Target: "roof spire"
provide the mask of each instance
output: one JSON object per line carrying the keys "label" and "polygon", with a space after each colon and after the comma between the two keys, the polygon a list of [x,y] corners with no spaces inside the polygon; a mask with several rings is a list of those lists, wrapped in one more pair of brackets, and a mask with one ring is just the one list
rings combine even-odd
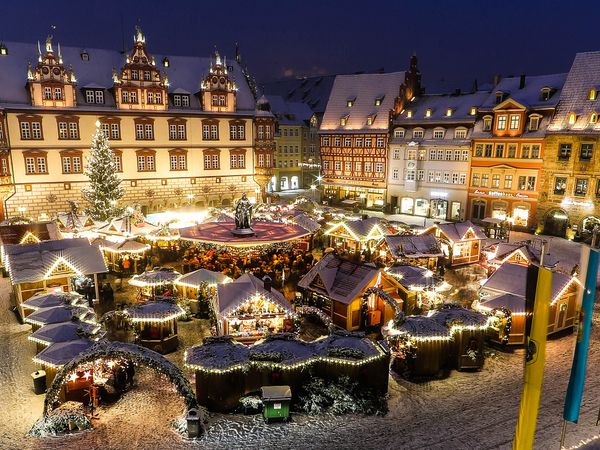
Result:
{"label": "roof spire", "polygon": [[42,57],[40,41],[38,40],[37,44],[38,52],[38,62],[42,62]]}
{"label": "roof spire", "polygon": [[134,37],[134,43],[145,43],[145,38],[139,25],[136,25],[135,27],[136,33]]}
{"label": "roof spire", "polygon": [[217,66],[222,65],[221,58],[219,53],[218,50],[215,50],[215,65]]}
{"label": "roof spire", "polygon": [[57,45],[57,47],[58,63],[61,64],[63,63],[61,51],[60,44],[59,42]]}

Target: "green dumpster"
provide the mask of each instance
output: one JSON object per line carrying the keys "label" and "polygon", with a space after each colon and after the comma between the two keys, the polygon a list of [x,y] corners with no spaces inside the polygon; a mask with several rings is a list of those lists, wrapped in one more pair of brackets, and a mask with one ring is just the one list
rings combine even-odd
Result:
{"label": "green dumpster", "polygon": [[289,421],[289,409],[292,396],[290,386],[263,386],[261,389],[261,394],[263,405],[263,417],[266,423],[273,419],[280,419],[284,421]]}

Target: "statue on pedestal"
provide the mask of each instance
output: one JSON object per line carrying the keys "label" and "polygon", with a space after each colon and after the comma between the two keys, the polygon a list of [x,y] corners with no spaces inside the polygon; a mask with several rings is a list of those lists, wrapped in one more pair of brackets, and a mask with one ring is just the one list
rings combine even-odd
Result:
{"label": "statue on pedestal", "polygon": [[236,235],[244,235],[246,236],[255,234],[251,227],[252,219],[252,205],[247,197],[245,193],[238,202],[235,209],[235,230],[232,232]]}

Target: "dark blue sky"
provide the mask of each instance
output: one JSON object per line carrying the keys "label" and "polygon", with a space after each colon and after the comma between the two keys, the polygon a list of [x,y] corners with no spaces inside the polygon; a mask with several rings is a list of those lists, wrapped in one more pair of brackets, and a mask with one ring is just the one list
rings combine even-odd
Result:
{"label": "dark blue sky", "polygon": [[417,51],[425,85],[467,88],[476,77],[480,84],[491,80],[495,73],[508,75],[567,72],[576,51],[600,50],[596,21],[600,12],[600,2],[506,0],[494,1],[344,1],[272,1],[142,0],[28,1],[7,1],[0,8],[0,41],[35,41],[44,39],[52,25],[56,25],[55,38],[63,44],[85,47],[121,48],[121,14],[123,19],[126,45],[130,47],[134,26],[139,19],[151,52],[207,55],[216,46],[228,57],[234,56],[234,42],[239,41],[244,58],[260,83],[288,76],[342,73],[383,68],[387,71],[404,69],[412,52]]}

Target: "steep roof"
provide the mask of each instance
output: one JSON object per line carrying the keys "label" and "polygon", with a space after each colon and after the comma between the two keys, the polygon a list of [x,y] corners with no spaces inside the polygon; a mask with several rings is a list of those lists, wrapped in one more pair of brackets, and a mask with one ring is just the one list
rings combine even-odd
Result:
{"label": "steep roof", "polygon": [[[509,243],[498,243],[496,249],[496,256],[489,262],[496,263],[500,263],[509,258],[515,253],[519,252],[530,262],[534,264],[539,264],[541,254],[541,250],[524,241],[523,242]],[[544,267],[555,267],[559,261],[555,257],[547,253],[544,257]]]}
{"label": "steep roof", "polygon": [[5,246],[6,261],[12,284],[40,281],[50,273],[54,267],[59,264],[61,260],[76,269],[77,272],[88,275],[98,273],[104,273],[108,271],[104,257],[98,246],[91,245],[86,238],[51,240],[33,244],[15,245],[9,245]]}
{"label": "steep roof", "polygon": [[379,274],[379,270],[373,266],[347,260],[334,253],[326,254],[299,282],[298,286],[318,293],[337,301],[346,304],[350,304],[373,280]]}
{"label": "steep roof", "polygon": [[[125,63],[125,56],[117,50],[85,48],[90,60],[84,61],[81,56],[83,47],[60,46],[65,66],[72,65],[77,82],[77,109],[108,110],[115,109],[114,99],[105,92],[105,105],[87,105],[81,88],[89,87],[109,89],[113,87],[112,72],[113,68],[120,69]],[[24,107],[31,107],[28,91],[25,87],[27,79],[27,66],[30,61],[34,66],[37,59],[37,45],[32,43],[4,42],[10,51],[0,59],[0,102],[3,106]],[[205,57],[164,55],[153,53],[151,42],[148,49],[162,72],[168,76],[170,85],[169,92],[184,91],[194,94],[200,91],[200,80],[208,74],[211,58]],[[227,61],[230,76],[234,78],[238,89],[236,98],[238,112],[253,113],[255,108],[254,97],[242,72],[242,67],[232,58]],[[175,108],[172,104],[166,114],[170,111],[183,109],[188,112],[201,111],[200,101],[197,96],[191,95],[189,108]],[[160,63],[165,56],[169,58],[169,67],[163,67]]]}
{"label": "steep roof", "polygon": [[454,242],[462,240],[470,229],[473,233],[473,237],[465,240],[481,240],[487,238],[479,226],[474,225],[470,220],[460,222],[450,222],[437,224],[430,228],[438,227],[446,237]]}
{"label": "steep roof", "polygon": [[[496,99],[497,92],[501,92],[505,94],[505,99],[511,99],[530,109],[539,109],[555,107],[559,101],[560,96],[567,74],[566,73],[556,74],[532,76],[526,76],[524,88],[520,88],[521,77],[511,77],[503,78],[492,90],[481,106],[481,110],[492,110],[497,106]],[[551,88],[554,92],[548,100],[542,100],[541,90],[546,87]]]}
{"label": "steep roof", "polygon": [[331,91],[336,75],[329,75],[327,76],[322,76],[299,78],[286,79],[268,83],[263,86],[264,91],[270,96],[275,95],[281,96],[286,101],[306,103],[315,113],[322,115],[325,111]]}
{"label": "steep roof", "polygon": [[[526,292],[527,271],[529,267],[522,265],[505,262],[486,280],[482,287],[482,292],[489,294],[502,293],[507,293],[519,296],[525,298]],[[575,280],[575,278],[560,272],[553,272],[551,295],[551,301],[554,301],[566,286]]]}
{"label": "steep roof", "polygon": [[403,286],[408,288],[413,287],[429,287],[441,284],[444,280],[434,276],[432,271],[424,267],[409,265],[396,265],[385,269],[385,271],[391,275]]}
{"label": "steep roof", "polygon": [[382,235],[386,235],[387,228],[379,218],[374,217],[370,217],[366,219],[354,220],[348,220],[334,224],[330,229],[326,231],[326,234],[335,234],[335,230],[346,227],[354,237],[355,236],[359,240],[366,240],[374,227],[378,227]]}
{"label": "steep roof", "polygon": [[273,287],[269,290],[265,289],[263,281],[259,279],[251,273],[246,273],[231,283],[221,284],[217,286],[218,309],[217,313],[221,316],[225,316],[235,310],[251,297],[258,295],[262,296],[272,303],[291,313],[293,310],[290,303],[284,296],[284,295]]}
{"label": "steep roof", "polygon": [[[600,95],[596,96],[595,100],[589,100],[588,95],[591,89],[600,90],[600,51],[577,53],[567,77],[560,96],[560,101],[548,129],[549,132],[573,133],[586,133],[595,134],[600,133],[600,122],[589,124],[589,118],[592,112],[600,115]],[[568,114],[574,112],[577,116],[575,123],[571,125],[568,122]]]}
{"label": "steep roof", "polygon": [[432,234],[424,234],[420,235],[385,235],[385,241],[393,258],[412,258],[435,257],[442,257],[443,253],[437,239]]}
{"label": "steep roof", "polygon": [[271,106],[271,110],[280,125],[286,125],[307,126],[309,125],[309,121],[313,114],[313,112],[306,103],[285,101],[281,96],[269,95],[267,97]]}
{"label": "steep roof", "polygon": [[45,222],[22,224],[0,225],[0,245],[13,244],[19,244],[30,235],[35,239],[41,241],[61,239],[62,237],[55,222],[49,222]]}
{"label": "steep roof", "polygon": [[[400,86],[404,80],[405,72],[392,72],[394,73],[374,74],[342,75],[337,76],[334,83],[320,129],[323,132],[348,132],[387,131],[389,126],[389,111],[393,109],[394,103],[399,91]],[[343,117],[347,117],[346,125],[342,126],[339,121]],[[369,116],[373,117],[373,123],[369,126],[366,121]],[[377,98],[381,101],[380,106],[375,105]],[[352,106],[348,106],[348,101],[352,99]]]}

